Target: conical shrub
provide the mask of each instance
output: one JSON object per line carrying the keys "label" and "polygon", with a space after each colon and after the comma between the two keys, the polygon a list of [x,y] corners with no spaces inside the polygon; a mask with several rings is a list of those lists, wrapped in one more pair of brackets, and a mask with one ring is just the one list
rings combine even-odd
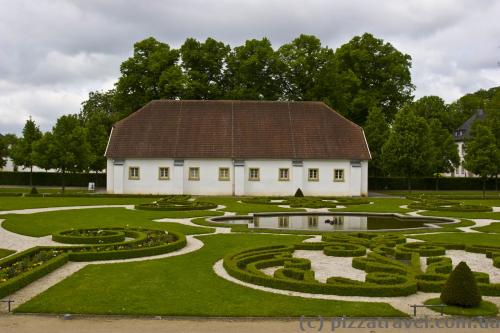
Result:
{"label": "conical shrub", "polygon": [[296,191],[294,196],[297,197],[304,197],[302,190],[299,188],[298,187],[297,191]]}
{"label": "conical shrub", "polygon": [[465,307],[476,307],[480,305],[482,299],[474,276],[471,270],[465,262],[460,262],[450,274],[443,288],[440,298],[443,303],[449,305]]}

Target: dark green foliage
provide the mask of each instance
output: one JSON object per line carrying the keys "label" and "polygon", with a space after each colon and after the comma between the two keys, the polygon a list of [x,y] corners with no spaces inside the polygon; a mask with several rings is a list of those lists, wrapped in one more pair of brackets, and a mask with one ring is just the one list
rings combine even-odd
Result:
{"label": "dark green foliage", "polygon": [[32,187],[29,193],[31,195],[35,195],[39,194],[39,193],[36,187]]}
{"label": "dark green foliage", "polygon": [[432,168],[431,164],[433,151],[431,149],[432,141],[429,134],[429,128],[425,119],[416,115],[409,107],[405,107],[398,112],[390,132],[389,138],[382,148],[382,154],[384,162],[384,166],[391,175],[398,175],[405,176],[408,180],[408,188],[411,192],[411,178],[427,174]]}
{"label": "dark green foliage", "polygon": [[440,297],[441,301],[448,305],[451,305],[465,307],[476,307],[480,305],[482,299],[476,281],[472,272],[465,262],[460,262],[455,268],[449,276],[444,286]]}
{"label": "dark green foliage", "polygon": [[[439,190],[461,190],[463,191],[482,190],[483,182],[481,178],[475,177],[443,177],[439,179]],[[368,180],[369,184],[368,185],[369,190],[373,191],[378,190],[406,190],[408,186],[407,178],[402,177],[370,177]],[[412,179],[412,190],[435,190],[435,177],[420,177]],[[485,185],[487,190],[495,190],[495,179],[486,179]],[[473,198],[468,199],[481,199],[477,196]]]}
{"label": "dark green foliage", "polygon": [[62,243],[75,244],[97,244],[114,243],[123,242],[125,239],[125,232],[116,230],[92,229],[76,229],[78,230],[61,231],[56,233],[52,235],[52,240],[56,242]]}
{"label": "dark green foliage", "polygon": [[304,197],[304,195],[301,189],[299,187],[295,193],[294,197]]}
{"label": "dark green foliage", "polygon": [[477,121],[473,126],[471,132],[471,138],[467,141],[465,146],[466,150],[464,165],[466,169],[481,177],[483,181],[483,194],[484,196],[486,178],[495,174],[498,172],[498,166],[500,163],[500,151],[496,144],[496,139],[489,127]]}
{"label": "dark green foliage", "polygon": [[427,197],[421,196],[419,197],[408,197],[406,198],[413,201],[412,203],[408,204],[408,208],[412,209],[423,210],[441,211],[466,212],[488,212],[493,211],[491,207],[480,205],[467,205],[460,202],[452,201],[441,199],[434,197]]}
{"label": "dark green foliage", "polygon": [[38,127],[35,123],[30,117],[27,121],[23,129],[23,137],[18,140],[11,150],[10,155],[14,163],[19,166],[25,167],[30,169],[30,186],[32,186],[32,168],[36,164],[34,148],[36,142],[42,138],[42,133]]}
{"label": "dark green foliage", "polygon": [[379,175],[383,172],[382,149],[389,135],[389,125],[386,120],[381,108],[375,107],[369,111],[364,130],[372,158],[369,169],[370,175]]}
{"label": "dark green foliage", "polygon": [[[97,187],[106,187],[106,174],[69,173],[65,175],[66,186],[87,187],[89,182],[95,182]],[[11,185],[18,186],[29,185],[30,181],[30,174],[26,172],[5,172],[0,172],[0,184],[5,185]],[[62,175],[58,173],[34,172],[33,175],[33,183],[37,184],[37,186],[57,186],[62,184]]]}

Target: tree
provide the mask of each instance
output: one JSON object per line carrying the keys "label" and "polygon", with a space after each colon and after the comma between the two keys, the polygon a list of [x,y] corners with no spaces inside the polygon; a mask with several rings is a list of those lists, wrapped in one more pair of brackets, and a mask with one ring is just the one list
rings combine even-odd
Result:
{"label": "tree", "polygon": [[222,83],[223,79],[223,70],[225,62],[230,50],[230,46],[211,38],[207,38],[205,42],[201,43],[193,38],[188,38],[181,47],[180,51],[182,62],[182,68],[184,72],[186,82],[182,97],[186,99],[220,99],[224,94]]}
{"label": "tree", "polygon": [[447,105],[441,97],[435,96],[423,96],[412,104],[412,107],[415,112],[417,116],[423,117],[425,119],[429,122],[434,119],[439,120],[443,127],[451,134],[456,128],[453,123],[452,118]]}
{"label": "tree", "polygon": [[383,113],[380,108],[374,107],[370,111],[366,122],[364,128],[365,135],[369,146],[372,159],[370,162],[370,173],[375,176],[381,172],[383,168],[382,157],[382,148],[388,137],[389,133],[389,127],[386,121]]}
{"label": "tree", "polygon": [[[486,122],[487,126],[491,129],[492,133],[495,137],[496,145],[497,147],[497,151],[500,151],[500,89],[495,95],[490,103],[486,107]],[[500,172],[500,163],[497,163],[497,170],[495,173],[495,178],[496,180],[495,184],[495,188],[498,192],[498,175]]]}
{"label": "tree", "polygon": [[104,156],[108,141],[111,125],[112,125],[106,115],[102,113],[92,113],[86,120],[84,124],[85,132],[87,136],[86,140],[89,144],[90,149],[88,159],[88,169],[97,173],[100,172],[106,168],[106,157]]}
{"label": "tree", "polygon": [[177,64],[179,57],[179,51],[170,48],[168,44],[162,43],[151,37],[134,44],[134,55],[125,61],[120,65],[121,76],[116,84],[115,107],[121,110],[121,116],[122,118],[135,111],[150,101],[155,99],[164,98],[176,98],[181,87],[175,86],[179,83],[178,78],[183,76],[181,69]]}
{"label": "tree", "polygon": [[116,107],[114,102],[115,96],[115,90],[110,90],[106,91],[91,91],[89,94],[88,99],[81,103],[82,107],[79,115],[80,119],[85,123],[89,117],[96,113],[106,116],[106,123],[113,123],[120,120],[120,111]]}
{"label": "tree", "polygon": [[447,305],[465,307],[476,307],[480,305],[482,298],[473,273],[466,263],[461,261],[450,274],[443,288],[440,298],[443,303]]}
{"label": "tree", "polygon": [[414,176],[427,174],[431,168],[431,163],[432,153],[431,148],[432,142],[429,133],[429,128],[425,120],[421,117],[416,116],[409,106],[404,106],[396,115],[395,120],[388,139],[382,148],[382,154],[385,168],[393,175],[402,175],[406,177],[408,181],[408,189],[411,193],[411,180]]}
{"label": "tree", "polygon": [[[337,100],[331,99],[332,106],[358,124],[364,124],[369,111],[374,107],[380,107],[384,113],[387,120],[390,124],[396,113],[403,105],[412,100],[412,92],[414,88],[411,82],[411,57],[400,52],[390,44],[376,38],[368,32],[360,36],[355,37],[335,51],[336,71],[343,77],[349,77],[353,75],[359,81],[359,86],[349,85],[347,89],[355,89],[344,96],[349,100]],[[335,93],[337,98],[344,98],[343,87],[337,87],[343,91]]]}
{"label": "tree", "polygon": [[277,100],[281,95],[282,82],[281,77],[284,67],[277,54],[273,49],[270,42],[266,37],[261,40],[247,40],[244,45],[235,48],[229,55],[227,61],[227,68],[225,72],[225,85],[228,92],[225,97],[231,99],[266,100]]}
{"label": "tree", "polygon": [[321,99],[317,92],[321,74],[325,69],[328,63],[333,60],[333,51],[326,47],[322,47],[320,40],[316,36],[302,34],[290,43],[282,45],[277,52],[280,61],[284,64],[282,76],[283,78],[283,84],[282,93],[285,98],[291,100],[316,100]]}
{"label": "tree", "polygon": [[56,167],[52,159],[55,154],[52,150],[54,149],[53,142],[53,136],[51,132],[47,132],[42,134],[42,136],[39,140],[35,142],[33,146],[33,150],[34,164],[43,169],[48,170]]}
{"label": "tree", "polygon": [[457,146],[454,141],[452,136],[447,129],[443,128],[439,120],[437,119],[431,119],[429,126],[429,130],[432,143],[431,142],[432,156],[432,169],[436,178],[436,191],[439,190],[439,173],[448,173],[453,172],[455,168],[457,168],[460,162],[460,158],[458,154]]}
{"label": "tree", "polygon": [[478,120],[472,127],[470,138],[466,141],[465,146],[466,154],[464,160],[464,167],[468,170],[482,178],[483,182],[483,198],[485,195],[486,180],[488,176],[493,175],[498,171],[498,165],[500,162],[500,153],[497,147],[495,137],[490,128]]}
{"label": "tree", "polygon": [[2,168],[6,165],[6,161],[5,159],[8,155],[7,151],[8,151],[7,145],[5,141],[4,140],[4,136],[0,134],[0,168]]}
{"label": "tree", "polygon": [[[86,129],[80,125],[80,121],[76,115],[64,115],[59,118],[52,130],[52,135],[45,135],[41,142],[37,147],[37,157],[46,155],[39,161],[46,167],[53,167],[58,169],[62,174],[62,190],[64,193],[65,187],[65,176],[66,172],[76,172],[85,170],[88,166],[90,155],[90,147],[87,141],[87,136]],[[45,154],[40,149],[45,146],[46,150]]]}
{"label": "tree", "polygon": [[35,144],[43,136],[40,130],[31,117],[27,120],[23,130],[23,137],[13,146],[10,154],[13,161],[16,165],[31,169],[30,170],[30,175],[29,179],[30,183],[30,187],[33,187],[33,167],[35,164],[34,153],[33,148]]}

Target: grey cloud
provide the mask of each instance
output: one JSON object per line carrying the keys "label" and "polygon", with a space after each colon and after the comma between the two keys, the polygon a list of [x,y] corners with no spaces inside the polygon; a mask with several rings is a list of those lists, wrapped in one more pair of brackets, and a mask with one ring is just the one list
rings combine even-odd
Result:
{"label": "grey cloud", "polygon": [[52,0],[32,0],[0,1],[0,112],[0,132],[14,131],[19,133],[27,116],[31,114],[45,129],[49,129],[60,114],[79,112],[80,104],[91,90],[110,89],[119,74],[119,64],[131,54],[133,42],[152,36],[177,48],[188,36],[202,39],[213,37],[233,46],[239,45],[247,39],[269,37],[276,48],[303,33],[316,35],[328,46],[335,49],[353,37],[367,31],[389,42],[413,58],[412,72],[417,96],[436,94],[450,101],[468,92],[500,84],[500,67],[496,66],[500,58],[500,27],[497,23],[500,12],[500,3],[492,0],[477,1],[457,0],[413,0],[407,1],[385,0],[288,1],[256,0],[237,1],[225,0],[214,1],[192,0],[151,1],[97,0],[76,1]]}

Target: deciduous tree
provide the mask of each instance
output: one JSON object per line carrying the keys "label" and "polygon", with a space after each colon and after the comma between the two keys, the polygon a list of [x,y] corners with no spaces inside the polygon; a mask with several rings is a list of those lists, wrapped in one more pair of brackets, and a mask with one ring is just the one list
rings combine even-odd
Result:
{"label": "deciduous tree", "polygon": [[369,172],[374,176],[380,175],[380,174],[383,169],[382,152],[382,148],[388,138],[389,132],[389,127],[386,121],[383,113],[380,108],[375,107],[370,110],[364,129],[367,141],[369,146],[372,159],[370,162]]}
{"label": "deciduous tree", "polygon": [[431,144],[432,156],[431,161],[432,165],[432,169],[436,178],[436,190],[439,190],[439,181],[440,173],[449,173],[459,166],[460,160],[457,147],[453,139],[453,136],[443,127],[438,119],[431,119],[429,125],[429,129],[431,140]]}
{"label": "deciduous tree", "polygon": [[408,189],[411,193],[411,179],[416,176],[428,174],[431,169],[431,163],[432,153],[431,148],[432,142],[429,133],[429,128],[425,120],[421,117],[416,116],[411,107],[405,106],[397,113],[387,141],[382,148],[382,153],[385,166],[392,176],[397,175],[405,176],[408,180]]}
{"label": "deciduous tree", "polygon": [[42,136],[40,129],[30,117],[27,121],[23,129],[23,135],[12,148],[11,153],[11,157],[14,163],[19,166],[30,169],[30,186],[33,187],[33,167],[35,164],[34,151],[33,149],[35,144]]}

